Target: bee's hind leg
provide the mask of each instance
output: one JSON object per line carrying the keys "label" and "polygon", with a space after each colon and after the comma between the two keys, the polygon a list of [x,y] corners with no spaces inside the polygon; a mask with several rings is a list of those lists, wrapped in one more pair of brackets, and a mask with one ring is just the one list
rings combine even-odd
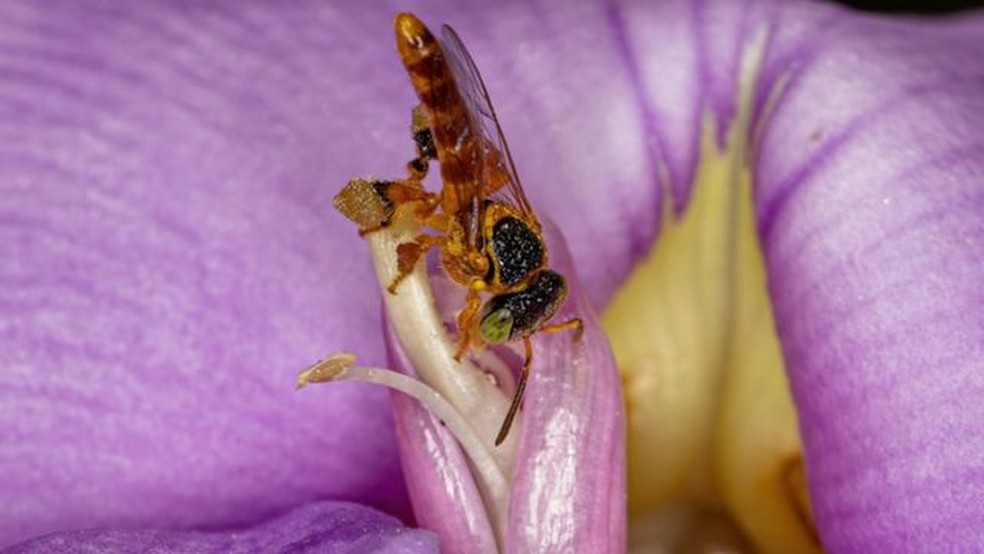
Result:
{"label": "bee's hind leg", "polygon": [[429,167],[429,161],[437,159],[437,149],[433,139],[430,123],[430,117],[422,104],[414,107],[412,111],[411,132],[416,149],[417,157],[411,160],[407,165],[411,178],[421,180],[427,175]]}

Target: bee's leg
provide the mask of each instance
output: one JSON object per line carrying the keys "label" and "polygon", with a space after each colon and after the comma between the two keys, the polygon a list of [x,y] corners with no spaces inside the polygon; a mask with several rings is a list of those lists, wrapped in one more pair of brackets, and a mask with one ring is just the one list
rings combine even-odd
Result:
{"label": "bee's leg", "polygon": [[446,237],[442,235],[436,235],[420,234],[410,242],[402,243],[397,246],[397,266],[398,274],[387,288],[388,292],[395,295],[398,284],[411,273],[418,262],[431,248],[438,247],[445,243]]}
{"label": "bee's leg", "polygon": [[[522,338],[525,351],[525,358],[515,392],[509,409],[505,417],[495,441],[496,446],[500,445],[507,437],[516,414],[521,406],[532,362],[533,352],[530,334]],[[574,329],[576,333],[575,340],[579,340],[583,334],[583,323],[581,319],[575,318],[562,323],[539,327],[535,332],[544,332],[551,333]]]}
{"label": "bee's leg", "polygon": [[421,225],[438,231],[445,235],[448,225],[449,219],[446,214],[440,213],[434,213],[439,204],[439,196],[434,195],[434,204],[422,206],[415,214]]}
{"label": "bee's leg", "polygon": [[437,151],[430,125],[430,119],[423,104],[415,106],[412,111],[411,132],[418,156],[408,163],[408,168],[411,178],[422,180],[427,174],[430,160],[437,159]]}
{"label": "bee's leg", "polygon": [[432,213],[439,203],[439,195],[424,189],[421,181],[412,178],[401,180],[380,182],[378,186],[381,195],[395,207],[412,202],[419,202],[427,214]]}
{"label": "bee's leg", "polygon": [[583,321],[579,318],[575,318],[561,323],[542,326],[535,331],[540,332],[553,333],[573,329],[575,330],[575,340],[580,340],[584,331]]}
{"label": "bee's leg", "polygon": [[414,212],[414,216],[422,226],[428,227],[438,231],[439,235],[419,234],[410,242],[402,243],[397,246],[397,252],[398,274],[387,288],[388,292],[395,295],[398,284],[411,273],[418,262],[431,248],[443,246],[447,241],[446,231],[448,218],[443,214],[434,212],[439,205],[439,196],[432,193],[426,193],[427,197],[422,201]]}
{"label": "bee's leg", "polygon": [[[509,409],[505,417],[495,441],[496,446],[500,445],[507,437],[515,416],[521,405],[524,396],[532,361],[533,351],[530,336],[526,335],[522,338],[525,351],[525,358],[515,392]],[[545,332],[552,333],[572,329],[576,330],[575,340],[579,340],[583,333],[583,323],[578,317],[562,323],[540,327],[536,332]]]}
{"label": "bee's leg", "polygon": [[422,180],[426,177],[429,169],[429,163],[427,159],[419,156],[414,158],[407,163],[407,169],[411,179]]}
{"label": "bee's leg", "polygon": [[472,342],[473,336],[473,332],[478,314],[481,307],[481,299],[479,292],[484,289],[486,285],[484,281],[476,279],[469,288],[465,301],[466,305],[459,314],[457,319],[458,339],[458,345],[454,357],[456,361],[460,361],[461,357],[465,354]]}
{"label": "bee's leg", "polygon": [[525,359],[511,404],[498,433],[495,440],[495,445],[499,446],[506,438],[523,399],[532,361],[533,353],[532,345],[529,335],[522,338],[525,351]]}

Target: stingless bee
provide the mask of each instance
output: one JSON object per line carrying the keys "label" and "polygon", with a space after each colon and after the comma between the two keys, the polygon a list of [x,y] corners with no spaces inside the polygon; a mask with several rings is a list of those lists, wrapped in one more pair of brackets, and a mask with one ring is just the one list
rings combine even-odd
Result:
{"label": "stingless bee", "polygon": [[[360,224],[360,232],[364,234],[385,226],[397,207],[407,205],[421,225],[434,232],[420,234],[397,248],[398,274],[387,289],[396,295],[399,284],[431,248],[439,248],[441,267],[450,279],[467,290],[465,304],[457,316],[458,341],[455,359],[459,360],[469,349],[521,340],[526,352],[513,400],[494,443],[503,443],[523,398],[533,355],[531,336],[537,332],[554,332],[567,329],[582,330],[580,318],[549,325],[567,296],[565,277],[548,268],[548,255],[539,220],[524,193],[486,89],[472,59],[454,30],[444,25],[441,42],[413,14],[401,13],[394,20],[397,48],[421,104],[413,109],[411,129],[418,156],[408,163],[408,178],[394,181],[352,180],[334,200],[337,208]],[[382,199],[376,214],[359,219],[350,213],[359,204],[358,197],[368,188]],[[422,186],[432,160],[439,162],[442,187],[439,193],[429,192]]]}

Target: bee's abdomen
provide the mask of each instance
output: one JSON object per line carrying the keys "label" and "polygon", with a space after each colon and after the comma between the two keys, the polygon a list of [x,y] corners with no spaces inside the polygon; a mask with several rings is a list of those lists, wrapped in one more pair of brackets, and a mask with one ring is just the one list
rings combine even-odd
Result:
{"label": "bee's abdomen", "polygon": [[475,168],[481,163],[478,142],[479,135],[472,127],[468,109],[438,41],[420,20],[411,14],[401,13],[395,17],[395,30],[398,50],[418,97],[429,113],[434,141],[443,180],[454,188],[455,195],[444,200],[452,204],[447,211],[453,213],[470,202],[475,185]]}

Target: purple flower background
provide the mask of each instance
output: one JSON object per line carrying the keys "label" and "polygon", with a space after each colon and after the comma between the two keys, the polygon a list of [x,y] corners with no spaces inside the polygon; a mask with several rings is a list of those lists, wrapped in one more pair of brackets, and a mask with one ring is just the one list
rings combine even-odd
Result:
{"label": "purple flower background", "polygon": [[[330,198],[351,175],[398,175],[411,151],[407,128],[413,96],[392,46],[392,5],[335,6],[320,2],[63,2],[0,5],[0,451],[0,546],[54,531],[94,527],[219,529],[250,524],[320,499],[351,500],[409,519],[386,392],[352,383],[318,388],[316,395],[293,392],[295,371],[332,350],[353,350],[368,364],[386,364],[378,295],[366,249],[348,222],[330,210]],[[739,56],[762,28],[768,35],[755,97],[755,206],[779,331],[803,431],[812,497],[822,541],[832,551],[966,550],[981,543],[984,517],[984,309],[984,16],[923,21],[878,19],[815,4],[693,1],[665,3],[508,3],[415,8],[426,22],[454,24],[484,73],[532,202],[563,229],[589,297],[601,307],[656,238],[665,184],[683,206],[697,162],[701,117],[710,110],[723,130],[734,116]],[[771,113],[765,102],[778,84],[785,84]],[[359,512],[366,522],[385,516]]]}

